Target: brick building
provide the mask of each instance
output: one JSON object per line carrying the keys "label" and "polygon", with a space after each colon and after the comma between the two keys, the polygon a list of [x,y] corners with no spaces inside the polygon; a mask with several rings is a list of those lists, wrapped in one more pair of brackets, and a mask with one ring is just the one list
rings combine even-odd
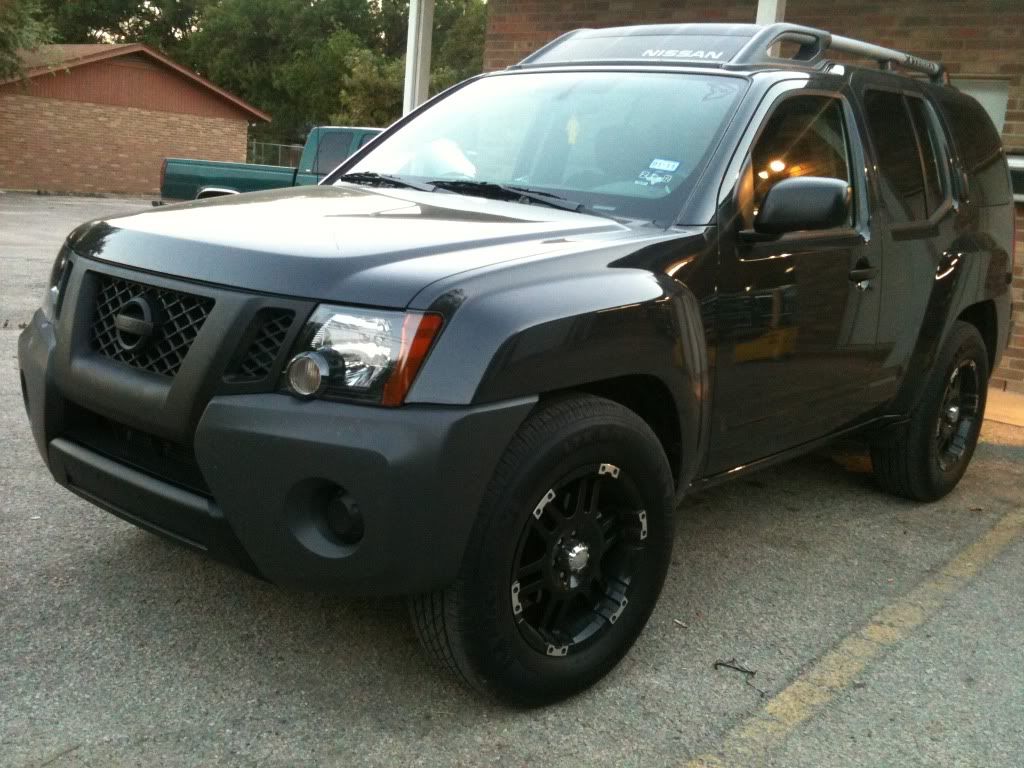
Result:
{"label": "brick building", "polygon": [[[1024,2],[1020,0],[906,0],[899,4],[877,0],[787,0],[785,10],[785,21],[816,27],[909,52],[944,63],[956,85],[981,98],[1001,130],[1007,153],[1024,155]],[[581,27],[602,27],[633,24],[689,22],[754,22],[758,0],[559,0],[490,0],[484,61],[486,69],[497,69],[513,64],[565,31]],[[1024,203],[1017,204],[1017,263],[1014,269],[1014,335],[1001,367],[993,376],[993,387],[1024,392]]]}
{"label": "brick building", "polygon": [[145,45],[135,44],[113,45],[46,45],[27,58],[27,80],[0,82],[0,189],[151,194],[158,192],[161,160],[169,155],[245,162],[249,122],[270,120],[269,116]]}

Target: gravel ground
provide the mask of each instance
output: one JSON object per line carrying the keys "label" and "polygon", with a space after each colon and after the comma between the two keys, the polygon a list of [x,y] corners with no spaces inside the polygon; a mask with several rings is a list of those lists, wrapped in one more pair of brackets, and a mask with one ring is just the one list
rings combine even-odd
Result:
{"label": "gravel ground", "polygon": [[[61,239],[81,220],[145,207],[146,201],[40,197],[0,194],[0,327],[0,419],[0,766],[597,766],[675,766],[713,752],[815,668],[820,659],[1006,519],[1020,512],[1024,495],[1024,430],[989,422],[970,472],[955,492],[936,504],[919,505],[886,497],[872,487],[864,455],[852,447],[816,454],[692,497],[680,509],[673,568],[652,621],[627,659],[598,687],[564,704],[529,713],[500,708],[467,692],[430,666],[419,653],[401,601],[349,601],[294,593],[268,585],[137,530],[68,493],[51,482],[29,434],[17,383],[16,328],[30,317]],[[1024,663],[1024,542],[1019,529],[917,623],[799,722],[788,724],[773,742],[735,753],[723,766],[1019,766],[1024,744],[1024,696],[1017,674]],[[758,673],[751,677],[712,665],[731,658]]]}

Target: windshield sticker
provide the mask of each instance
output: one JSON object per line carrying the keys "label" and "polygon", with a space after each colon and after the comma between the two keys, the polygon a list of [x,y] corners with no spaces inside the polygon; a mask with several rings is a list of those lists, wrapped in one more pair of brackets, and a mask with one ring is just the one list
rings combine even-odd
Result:
{"label": "windshield sticker", "polygon": [[649,168],[652,170],[663,171],[669,173],[673,173],[678,170],[681,162],[657,158],[651,162]]}
{"label": "windshield sticker", "polygon": [[566,132],[567,140],[569,145],[576,145],[580,134],[580,123],[575,114],[568,121],[566,125]]}
{"label": "windshield sticker", "polygon": [[639,186],[653,186],[668,185],[673,178],[672,174],[661,173],[647,169],[641,172],[634,183]]}

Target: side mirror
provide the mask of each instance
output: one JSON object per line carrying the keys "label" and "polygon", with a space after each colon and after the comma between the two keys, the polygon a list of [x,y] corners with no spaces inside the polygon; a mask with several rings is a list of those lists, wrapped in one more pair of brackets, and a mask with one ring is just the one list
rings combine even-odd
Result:
{"label": "side mirror", "polygon": [[839,179],[807,176],[784,179],[770,188],[763,200],[754,221],[754,229],[757,233],[773,235],[802,230],[821,230],[842,226],[848,221],[850,206],[850,188],[847,182]]}

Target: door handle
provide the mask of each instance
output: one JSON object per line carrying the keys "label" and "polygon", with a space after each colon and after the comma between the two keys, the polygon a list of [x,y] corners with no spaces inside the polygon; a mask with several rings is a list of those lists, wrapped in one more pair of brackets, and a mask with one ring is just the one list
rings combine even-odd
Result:
{"label": "door handle", "polygon": [[850,271],[849,276],[850,282],[859,283],[872,280],[876,278],[878,274],[878,269],[870,267],[859,267]]}
{"label": "door handle", "polygon": [[849,273],[849,280],[854,283],[859,291],[863,292],[872,288],[872,281],[878,276],[878,269],[871,266],[869,261],[865,258],[859,258],[854,267]]}

